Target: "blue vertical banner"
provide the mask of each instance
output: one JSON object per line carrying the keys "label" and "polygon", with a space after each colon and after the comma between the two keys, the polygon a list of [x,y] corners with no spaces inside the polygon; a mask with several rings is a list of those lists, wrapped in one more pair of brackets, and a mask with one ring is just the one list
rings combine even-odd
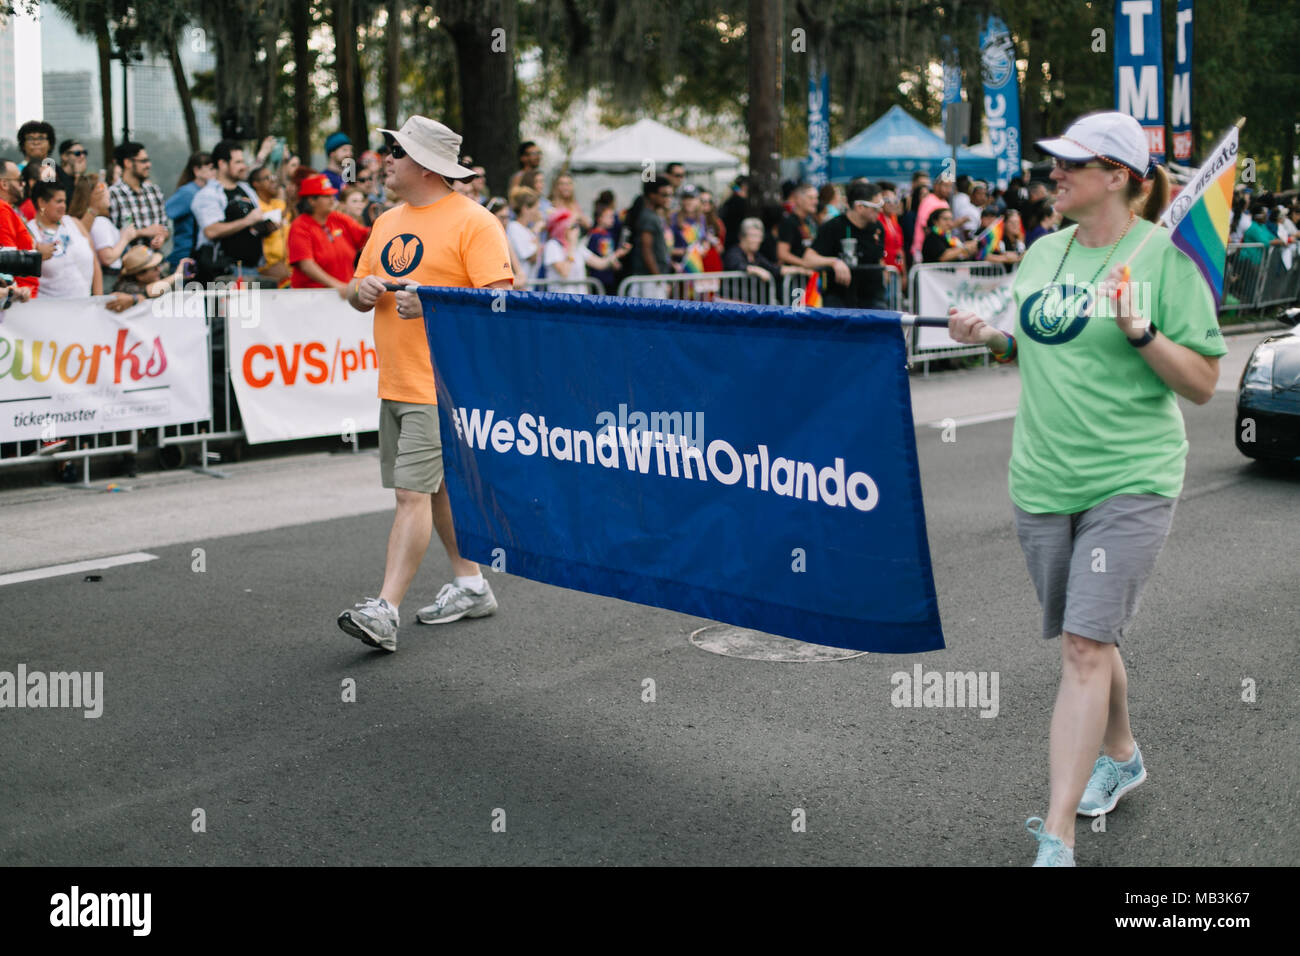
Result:
{"label": "blue vertical banner", "polygon": [[1166,155],[1165,132],[1161,0],[1115,0],[1114,77],[1115,109],[1136,118],[1147,135],[1149,153],[1155,162],[1164,164]]}
{"label": "blue vertical banner", "polygon": [[813,643],[894,654],[943,648],[920,483],[904,340],[895,312],[807,309],[557,294],[421,287],[420,292],[437,385],[445,475],[460,550],[466,557],[512,575],[682,612]]}
{"label": "blue vertical banner", "polygon": [[1010,179],[1021,174],[1021,144],[1018,81],[1015,46],[1007,25],[996,16],[989,16],[980,35],[980,48],[984,98],[983,107],[993,153],[997,161],[996,185],[998,189],[1005,189]]}
{"label": "blue vertical banner", "polygon": [[1172,80],[1170,125],[1172,134],[1174,159],[1179,163],[1190,164],[1192,159],[1192,134],[1191,127],[1192,93],[1193,29],[1193,0],[1178,0],[1176,12],[1176,29],[1175,62]]}
{"label": "blue vertical banner", "polygon": [[819,187],[828,181],[829,175],[830,128],[829,121],[829,75],[821,58],[814,55],[811,59],[808,93],[808,161],[805,178],[810,183]]}
{"label": "blue vertical banner", "polygon": [[[961,74],[957,48],[952,43],[950,37],[946,36],[941,37],[941,42],[947,51],[945,58],[943,74],[943,97],[944,121],[946,127],[948,120],[947,116],[948,106],[961,103]],[[966,140],[965,130],[963,131],[962,142]]]}

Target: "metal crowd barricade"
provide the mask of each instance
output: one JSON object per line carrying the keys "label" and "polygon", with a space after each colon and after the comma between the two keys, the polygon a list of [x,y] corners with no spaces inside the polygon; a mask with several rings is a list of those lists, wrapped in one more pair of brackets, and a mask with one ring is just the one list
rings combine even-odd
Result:
{"label": "metal crowd barricade", "polygon": [[52,437],[68,440],[68,450],[43,455],[38,453],[43,443],[43,439],[0,443],[0,468],[41,462],[82,460],[82,474],[81,487],[90,487],[89,474],[91,458],[114,455],[135,454],[138,450],[137,434],[135,430],[76,436],[56,435]]}
{"label": "metal crowd barricade", "polygon": [[[233,288],[214,282],[215,287],[201,290],[195,287],[152,300],[154,309],[164,310],[201,309],[204,317],[211,375],[212,409],[210,417],[203,421],[164,426],[77,435],[52,433],[39,439],[0,443],[0,467],[79,460],[82,466],[81,487],[90,487],[91,459],[140,453],[139,434],[152,431],[160,451],[170,448],[196,444],[200,445],[200,459],[194,470],[217,477],[225,476],[206,467],[217,454],[209,450],[209,442],[238,440],[244,437],[230,379],[230,367],[225,338],[225,319],[243,320],[260,307],[254,290]],[[44,442],[53,439],[67,440],[66,448],[50,454],[38,454]],[[102,300],[86,297],[86,303],[103,307]],[[181,456],[172,464],[181,464]]]}
{"label": "metal crowd barricade", "polygon": [[[573,294],[605,294],[604,288],[600,281],[592,277],[588,276],[578,279],[570,279],[556,276],[539,279],[529,279],[524,291],[559,292]],[[574,292],[572,287],[580,284],[583,288],[581,292]]]}
{"label": "metal crowd barricade", "polygon": [[[220,458],[218,453],[210,451],[207,443],[218,441],[237,441],[245,437],[231,383],[229,354],[226,339],[226,321],[260,320],[260,301],[255,287],[236,287],[233,282],[218,281],[201,290],[194,288],[183,290],[178,300],[173,293],[172,303],[184,309],[191,296],[201,296],[206,326],[211,379],[212,407],[210,419],[204,421],[164,426],[156,428],[157,442],[160,449],[176,448],[196,444],[200,445],[199,460],[192,470],[212,477],[225,478],[225,473],[209,467],[209,463]],[[177,465],[184,462],[183,452],[173,462]]]}
{"label": "metal crowd barricade", "polygon": [[[889,265],[870,264],[853,267],[852,272],[880,271],[884,273],[885,308],[894,311],[902,311],[902,285],[901,274],[897,268]],[[806,288],[810,274],[791,273],[783,275],[781,302],[786,305],[797,305],[803,302],[802,293]],[[824,269],[820,271],[823,294],[835,282],[833,269]]]}
{"label": "metal crowd barricade", "polygon": [[[1257,308],[1289,303],[1296,298],[1295,277],[1299,271],[1296,267],[1294,250],[1287,246],[1269,246],[1263,259],[1258,294],[1256,301]],[[1291,251],[1291,265],[1289,269],[1286,264],[1288,251]]]}
{"label": "metal crowd barricade", "polygon": [[[1282,304],[1291,304],[1300,302],[1300,241],[1293,240],[1291,248],[1291,263],[1286,272],[1287,280],[1281,295],[1285,297],[1280,300]],[[1278,248],[1277,251],[1280,259],[1285,263],[1286,259],[1286,249]]]}
{"label": "metal crowd barricade", "polygon": [[1257,307],[1264,268],[1265,253],[1270,247],[1255,243],[1232,243],[1227,246],[1225,268],[1224,293],[1219,311],[1251,310]]}
{"label": "metal crowd barricade", "polygon": [[744,272],[687,273],[664,275],[642,275],[625,278],[619,285],[617,295],[631,297],[676,300],[688,300],[712,302],[732,302],[756,305],[769,305],[778,304],[774,279],[762,279]]}
{"label": "metal crowd barricade", "polygon": [[[94,458],[137,453],[138,449],[137,431],[132,429],[77,435],[69,435],[54,429],[37,439],[0,443],[0,468],[40,463],[80,460],[82,464],[81,487],[89,487],[90,460]],[[39,454],[46,441],[66,440],[67,444],[62,450],[47,454]],[[84,300],[93,307],[104,308],[105,297],[88,297]]]}
{"label": "metal crowd barricade", "polygon": [[[1001,277],[1015,271],[1014,265],[1009,271],[1000,263],[962,261],[943,263],[916,263],[909,273],[909,300],[911,310],[918,313],[923,310],[919,302],[919,278],[926,272],[937,272],[966,275],[976,277]],[[908,363],[923,362],[923,376],[928,377],[930,361],[971,356],[982,356],[985,366],[988,366],[989,351],[985,346],[961,346],[922,350],[918,348],[920,327],[913,327],[908,337]]]}

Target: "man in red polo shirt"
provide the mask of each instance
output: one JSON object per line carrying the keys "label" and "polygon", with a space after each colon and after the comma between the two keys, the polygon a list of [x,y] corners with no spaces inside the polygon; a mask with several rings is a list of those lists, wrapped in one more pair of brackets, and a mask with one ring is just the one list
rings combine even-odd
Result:
{"label": "man in red polo shirt", "polygon": [[[0,159],[0,247],[15,248],[25,251],[36,249],[34,241],[24,222],[15,210],[15,203],[22,201],[21,176],[16,163],[7,159]],[[16,301],[25,301],[37,295],[40,279],[30,276],[22,276],[15,279],[16,288],[12,294]],[[54,248],[46,242],[41,250],[43,259],[49,258]]]}
{"label": "man in red polo shirt", "polygon": [[287,257],[292,268],[290,285],[294,288],[333,288],[346,298],[359,251],[365,246],[370,230],[335,208],[337,191],[322,173],[304,179],[298,195],[307,209],[292,222],[287,241]]}

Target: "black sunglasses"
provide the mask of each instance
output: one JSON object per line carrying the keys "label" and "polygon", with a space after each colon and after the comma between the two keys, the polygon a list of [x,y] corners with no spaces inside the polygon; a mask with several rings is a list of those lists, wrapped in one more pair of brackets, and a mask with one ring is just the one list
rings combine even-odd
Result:
{"label": "black sunglasses", "polygon": [[1054,168],[1066,171],[1074,171],[1089,168],[1096,168],[1103,169],[1110,168],[1105,163],[1093,160],[1077,161],[1067,160],[1057,157],[1052,160]]}
{"label": "black sunglasses", "polygon": [[83,157],[87,155],[87,150],[83,149],[78,150],[68,150],[66,154],[76,157]]}
{"label": "black sunglasses", "polygon": [[390,148],[390,155],[395,159],[400,159],[406,157],[408,154],[399,143],[394,142]]}

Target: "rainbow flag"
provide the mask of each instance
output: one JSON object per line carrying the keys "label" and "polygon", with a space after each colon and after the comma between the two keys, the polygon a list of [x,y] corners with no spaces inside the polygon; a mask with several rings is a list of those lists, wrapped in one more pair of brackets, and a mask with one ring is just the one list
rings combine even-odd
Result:
{"label": "rainbow flag", "polygon": [[1004,220],[1000,217],[986,231],[986,235],[979,250],[978,259],[984,260],[990,250],[996,249],[1003,242],[1004,230]]}
{"label": "rainbow flag", "polygon": [[1234,125],[1215,148],[1187,186],[1183,188],[1161,217],[1161,223],[1170,229],[1172,242],[1190,258],[1210,286],[1217,306],[1222,301],[1227,244],[1238,147],[1238,127]]}
{"label": "rainbow flag", "polygon": [[679,222],[677,231],[686,250],[681,261],[682,271],[686,273],[700,273],[704,272],[702,245],[700,241],[702,231],[697,224],[689,222]]}
{"label": "rainbow flag", "polygon": [[804,305],[808,307],[822,307],[823,303],[823,299],[820,291],[820,273],[814,272],[807,282],[804,292]]}

